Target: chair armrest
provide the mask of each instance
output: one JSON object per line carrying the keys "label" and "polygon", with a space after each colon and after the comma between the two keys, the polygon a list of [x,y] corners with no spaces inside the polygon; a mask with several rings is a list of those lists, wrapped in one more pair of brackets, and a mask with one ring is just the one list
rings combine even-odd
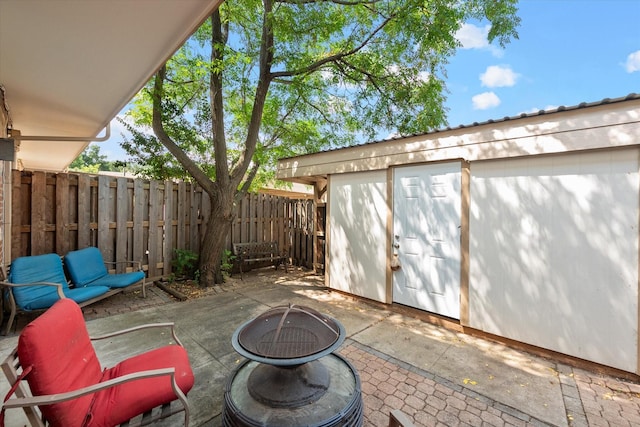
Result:
{"label": "chair armrest", "polygon": [[182,343],[178,338],[175,332],[175,324],[172,322],[168,322],[164,323],[160,323],[148,324],[139,325],[134,327],[116,331],[103,335],[92,337],[89,338],[93,341],[109,338],[133,332],[147,329],[158,328],[170,328],[172,336],[175,342],[182,347],[185,347]]}
{"label": "chair armrest", "polygon": [[114,265],[112,266],[116,266],[119,264],[123,264],[132,265],[138,269],[138,270],[142,271],[142,264],[140,261],[128,260],[126,261],[108,261],[110,262],[104,261],[105,265],[109,266]]}
{"label": "chair armrest", "polygon": [[66,298],[63,291],[62,285],[58,283],[48,282],[37,282],[21,284],[12,283],[4,281],[5,282],[0,282],[0,286],[14,287],[18,287],[41,286],[55,286],[59,297],[62,299]]}
{"label": "chair armrest", "polygon": [[169,375],[171,378],[173,388],[176,395],[181,401],[186,402],[186,398],[178,386],[175,380],[175,368],[158,369],[142,371],[117,377],[107,381],[68,392],[49,395],[44,395],[20,398],[13,398],[6,401],[3,406],[6,409],[37,406],[53,404],[71,400],[125,383],[137,380]]}

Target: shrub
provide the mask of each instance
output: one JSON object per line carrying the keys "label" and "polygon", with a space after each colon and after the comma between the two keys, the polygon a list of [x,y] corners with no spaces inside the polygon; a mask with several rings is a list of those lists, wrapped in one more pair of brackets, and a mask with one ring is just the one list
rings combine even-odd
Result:
{"label": "shrub", "polygon": [[228,250],[224,250],[222,255],[221,264],[221,269],[223,273],[224,276],[227,277],[231,274],[234,263],[236,256],[232,254],[232,251]]}
{"label": "shrub", "polygon": [[198,254],[188,249],[175,249],[175,256],[172,262],[173,271],[176,277],[181,277],[189,279],[196,279],[198,275]]}

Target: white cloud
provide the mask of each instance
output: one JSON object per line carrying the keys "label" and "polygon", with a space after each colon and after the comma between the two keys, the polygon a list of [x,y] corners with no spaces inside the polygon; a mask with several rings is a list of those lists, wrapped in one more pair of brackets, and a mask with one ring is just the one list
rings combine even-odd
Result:
{"label": "white cloud", "polygon": [[464,49],[472,49],[487,48],[489,45],[487,38],[488,33],[490,29],[489,25],[482,28],[474,25],[465,23],[457,32],[455,36],[461,43]]}
{"label": "white cloud", "polygon": [[426,82],[429,81],[431,75],[432,74],[426,71],[420,71],[417,76],[418,80],[422,82]]}
{"label": "white cloud", "polygon": [[455,37],[462,45],[462,49],[483,49],[490,50],[493,56],[500,57],[503,55],[502,50],[489,44],[487,37],[490,29],[490,24],[483,27],[479,27],[472,24],[468,24],[464,23],[456,33]]}
{"label": "white cloud", "polygon": [[628,55],[627,60],[625,66],[627,72],[630,73],[640,71],[640,50],[638,50]]}
{"label": "white cloud", "polygon": [[[419,82],[427,82],[430,78],[430,73],[426,71],[421,71],[416,74],[415,80]],[[390,74],[398,76],[403,71],[400,67],[400,66],[396,64],[391,64],[387,69],[387,70]]]}
{"label": "white cloud", "polygon": [[493,92],[486,92],[479,94],[472,97],[473,108],[477,110],[483,110],[491,108],[498,106],[501,102],[498,96]]}
{"label": "white cloud", "polygon": [[490,88],[497,87],[507,87],[514,86],[520,75],[516,73],[508,66],[493,65],[488,67],[484,73],[480,74],[480,78],[482,85]]}

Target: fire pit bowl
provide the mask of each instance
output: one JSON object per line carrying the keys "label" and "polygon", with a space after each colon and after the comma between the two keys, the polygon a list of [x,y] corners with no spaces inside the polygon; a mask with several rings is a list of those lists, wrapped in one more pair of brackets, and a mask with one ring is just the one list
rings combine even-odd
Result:
{"label": "fire pit bowl", "polygon": [[297,366],[318,359],[331,353],[342,344],[346,336],[346,332],[342,324],[332,317],[318,312],[308,307],[291,304],[272,308],[259,316],[241,325],[234,333],[232,337],[232,344],[235,350],[244,357],[258,362],[276,366]]}

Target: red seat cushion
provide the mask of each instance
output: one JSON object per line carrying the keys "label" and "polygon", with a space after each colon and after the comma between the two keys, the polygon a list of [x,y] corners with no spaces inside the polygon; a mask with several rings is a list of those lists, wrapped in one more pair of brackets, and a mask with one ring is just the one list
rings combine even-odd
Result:
{"label": "red seat cushion", "polygon": [[[119,424],[137,415],[145,412],[159,405],[173,401],[177,398],[173,390],[169,376],[158,377],[133,381],[108,389],[96,394],[87,426],[94,427],[111,426]],[[191,389],[194,383],[194,376],[191,369],[187,353],[183,347],[176,345],[169,345],[132,357],[105,371],[102,380],[103,381],[140,371],[175,367],[177,384],[185,394]]]}
{"label": "red seat cushion", "polygon": [[[33,366],[32,372],[26,377],[33,394],[38,395],[62,393],[98,383],[102,376],[101,368],[88,334],[80,307],[69,298],[58,301],[47,311],[26,326],[20,335],[18,345],[18,356],[23,367]],[[43,414],[52,426],[81,426],[93,398],[92,394],[77,399],[57,404],[40,406]]]}

